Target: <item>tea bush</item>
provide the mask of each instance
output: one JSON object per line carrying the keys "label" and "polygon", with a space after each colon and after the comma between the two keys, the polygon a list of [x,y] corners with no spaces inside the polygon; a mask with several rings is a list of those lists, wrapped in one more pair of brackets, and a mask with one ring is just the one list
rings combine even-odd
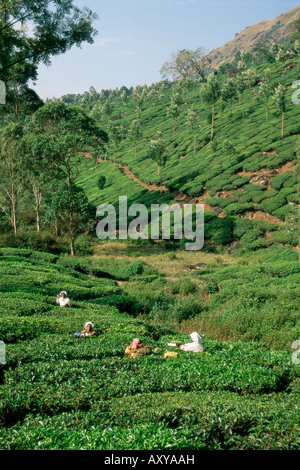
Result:
{"label": "tea bush", "polygon": [[[157,275],[150,281],[143,278],[152,268],[139,261],[99,259],[92,262],[76,259],[60,258],[47,261],[42,253],[37,260],[31,252],[5,252],[0,257],[1,291],[0,312],[0,339],[6,343],[6,363],[0,368],[0,420],[1,426],[0,449],[163,449],[290,449],[299,447],[296,398],[299,388],[299,368],[291,360],[291,351],[287,347],[300,333],[296,314],[299,303],[299,266],[297,254],[286,248],[271,249],[266,253],[257,249],[249,265],[249,253],[245,254],[245,264],[223,267],[222,260],[190,275],[171,282]],[[177,358],[165,360],[164,355],[170,348],[167,343],[175,341],[190,342],[189,335],[171,326],[182,324],[185,331],[197,328],[201,333],[206,352],[196,354],[178,350]],[[125,348],[136,336],[153,349],[150,355],[132,359],[124,357]],[[60,308],[54,300],[60,288],[67,288],[72,301],[72,308]],[[88,320],[93,322],[97,336],[77,339],[73,332],[81,331]],[[231,225],[245,235],[257,229],[246,230],[245,221],[232,220]],[[113,280],[101,274],[130,279],[120,289]],[[153,324],[153,318],[159,319],[160,324]],[[262,223],[261,230],[271,227]],[[228,342],[219,341],[219,335]]]}

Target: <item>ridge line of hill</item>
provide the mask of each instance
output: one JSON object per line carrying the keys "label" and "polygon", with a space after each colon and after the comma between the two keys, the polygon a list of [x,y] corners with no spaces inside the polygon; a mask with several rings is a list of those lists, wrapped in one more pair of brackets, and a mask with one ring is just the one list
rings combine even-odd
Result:
{"label": "ridge line of hill", "polygon": [[236,51],[245,52],[251,50],[261,41],[268,40],[272,43],[284,40],[291,33],[294,22],[299,18],[300,12],[300,4],[294,8],[282,14],[271,20],[264,20],[245,28],[240,32],[235,34],[235,37],[221,46],[209,52],[207,57],[210,61],[210,65],[212,69],[216,69],[223,62],[228,62],[233,61]]}

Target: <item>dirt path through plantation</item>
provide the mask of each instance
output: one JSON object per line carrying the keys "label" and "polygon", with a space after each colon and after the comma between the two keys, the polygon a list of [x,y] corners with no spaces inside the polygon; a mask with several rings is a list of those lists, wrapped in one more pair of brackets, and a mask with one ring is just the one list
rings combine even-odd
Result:
{"label": "dirt path through plantation", "polygon": [[[227,215],[224,210],[219,208],[213,207],[204,202],[205,199],[209,198],[209,191],[205,190],[204,194],[202,196],[194,197],[176,190],[172,190],[163,185],[161,187],[157,185],[152,184],[148,184],[142,181],[130,170],[128,166],[119,164],[119,170],[125,175],[137,183],[142,187],[150,191],[161,191],[164,193],[172,194],[174,198],[180,205],[189,204],[203,204],[205,212],[211,212],[218,213],[218,217],[223,218]],[[248,211],[240,217],[245,218],[252,220],[256,220],[267,221],[275,223],[279,225],[284,223],[278,218],[262,211],[254,211],[252,212]],[[104,160],[100,158],[98,160],[99,163],[108,162],[108,160]],[[285,167],[285,171],[289,171],[291,168],[290,164]],[[223,198],[228,194],[222,194]]]}
{"label": "dirt path through plantation", "polygon": [[172,194],[174,198],[178,203],[182,205],[187,204],[204,204],[204,211],[213,211],[213,208],[204,202],[205,199],[209,197],[208,190],[200,197],[194,197],[189,195],[185,193],[182,193],[177,190],[172,190],[163,185],[161,187],[157,185],[149,184],[143,182],[136,177],[131,170],[129,170],[128,166],[123,165],[119,164],[119,168],[121,172],[142,186],[150,191],[161,191],[165,193]]}

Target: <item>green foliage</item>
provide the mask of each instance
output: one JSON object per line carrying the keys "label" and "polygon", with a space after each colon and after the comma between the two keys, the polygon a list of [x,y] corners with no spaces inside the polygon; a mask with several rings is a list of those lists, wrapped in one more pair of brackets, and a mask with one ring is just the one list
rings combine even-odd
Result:
{"label": "green foliage", "polygon": [[224,218],[222,219],[215,219],[208,223],[205,228],[205,236],[209,239],[218,244],[226,244],[232,242],[232,221],[228,218]]}
{"label": "green foliage", "polygon": [[[249,257],[244,266],[224,267],[219,263],[204,271],[195,272],[196,279],[185,277],[167,284],[159,278],[149,283],[142,280],[145,266],[139,259],[131,263],[126,260],[99,259],[92,261],[74,257],[62,257],[23,250],[4,248],[0,256],[1,292],[0,311],[0,338],[6,342],[7,362],[2,368],[0,383],[1,449],[114,449],[162,449],[234,449],[297,448],[295,399],[299,380],[299,369],[291,363],[290,350],[284,347],[298,335],[296,312],[299,301],[296,288],[299,280],[299,265],[291,249],[271,250],[264,263],[249,265]],[[188,335],[169,327],[170,322],[196,321],[201,318],[206,353],[195,354],[178,350],[178,358],[171,360],[163,359],[170,341],[190,342]],[[138,359],[123,358],[125,348],[136,336],[152,348],[152,354]],[[72,308],[62,309],[54,303],[59,287],[66,288],[72,302]],[[93,321],[97,335],[91,338],[74,338],[74,332],[82,329],[87,320]],[[114,281],[106,278],[109,268],[119,278],[132,280],[122,292],[116,287]],[[258,339],[289,350],[275,352],[259,343]],[[232,339],[226,343],[211,338],[220,331]],[[146,317],[160,319],[161,325],[149,323]],[[128,312],[134,317],[143,314],[145,320],[129,317]],[[249,342],[231,342],[235,337]]]}

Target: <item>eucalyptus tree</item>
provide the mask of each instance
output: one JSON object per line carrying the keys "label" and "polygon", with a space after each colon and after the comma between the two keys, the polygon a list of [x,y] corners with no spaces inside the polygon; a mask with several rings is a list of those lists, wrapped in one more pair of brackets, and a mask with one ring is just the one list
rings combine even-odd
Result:
{"label": "eucalyptus tree", "polygon": [[76,200],[75,186],[87,153],[96,155],[100,153],[108,139],[107,134],[98,127],[93,119],[89,116],[79,106],[67,106],[62,102],[53,102],[45,105],[29,118],[25,126],[26,141],[31,153],[31,158],[39,165],[40,171],[46,173],[56,181],[64,194],[68,194],[68,205],[64,207],[64,213],[68,215],[68,221],[64,227],[69,235],[71,256],[75,253],[74,244],[78,216],[76,212],[79,207],[76,201],[72,202],[72,194]]}
{"label": "eucalyptus tree", "polygon": [[116,162],[116,152],[119,145],[124,138],[125,136],[125,131],[123,126],[115,124],[111,122],[108,127],[108,134],[113,144],[114,156],[114,170],[115,172]]}
{"label": "eucalyptus tree", "polygon": [[280,83],[276,88],[275,90],[274,99],[279,111],[281,112],[282,118],[282,127],[281,132],[282,138],[284,135],[284,121],[285,113],[287,109],[286,89],[284,85]]}
{"label": "eucalyptus tree", "polygon": [[141,97],[142,97],[144,108],[146,105],[146,101],[148,97],[148,89],[147,85],[143,85],[142,90]]}
{"label": "eucalyptus tree", "polygon": [[256,85],[259,83],[260,79],[260,78],[257,72],[254,68],[250,68],[243,73],[246,86],[253,88],[253,98],[255,101],[255,97]]}
{"label": "eucalyptus tree", "polygon": [[242,73],[236,76],[234,81],[235,87],[238,93],[239,99],[239,107],[242,103],[242,98],[243,94],[246,89],[247,85],[245,75]]}
{"label": "eucalyptus tree", "polygon": [[294,48],[298,57],[298,68],[297,70],[299,74],[300,66],[300,39],[296,39],[294,44]]}
{"label": "eucalyptus tree", "polygon": [[100,122],[102,118],[103,113],[103,109],[101,104],[99,100],[92,108],[89,114],[96,122]]}
{"label": "eucalyptus tree", "polygon": [[140,92],[141,87],[139,86],[138,85],[134,91],[132,99],[137,113],[139,116],[141,113],[141,109],[143,101],[143,98]]}
{"label": "eucalyptus tree", "polygon": [[84,190],[76,185],[69,187],[63,185],[54,195],[45,217],[48,222],[52,221],[54,219],[57,223],[57,219],[60,221],[63,227],[69,234],[71,242],[70,245],[70,252],[71,256],[75,256],[75,238],[77,234],[90,231],[93,227],[95,218],[95,209],[89,202]]}
{"label": "eucalyptus tree", "polygon": [[0,129],[0,170],[1,174],[0,185],[0,209],[8,218],[9,224],[13,229],[15,236],[17,235],[17,214],[18,202],[23,183],[23,171],[19,155],[19,142],[23,135],[23,130],[21,126],[15,123],[11,123]]}
{"label": "eucalyptus tree", "polygon": [[107,119],[109,119],[109,118],[112,113],[113,109],[109,101],[110,100],[106,100],[105,102],[100,109],[102,114],[107,116]]}
{"label": "eucalyptus tree", "polygon": [[43,199],[51,195],[51,192],[56,189],[59,184],[55,184],[55,180],[52,176],[51,172],[46,171],[42,171],[42,166],[39,160],[35,155],[33,145],[34,139],[31,134],[25,134],[20,142],[19,156],[26,183],[25,183],[31,195],[29,202],[33,201],[36,223],[36,228],[37,232],[40,232],[41,226],[41,207]]}
{"label": "eucalyptus tree", "polygon": [[169,106],[167,108],[167,116],[172,119],[173,123],[173,135],[175,135],[176,129],[176,124],[179,118],[181,110],[180,106],[174,102],[171,102]]}
{"label": "eucalyptus tree", "polygon": [[125,110],[125,118],[127,115],[127,108],[128,100],[129,100],[127,92],[124,89],[121,94],[121,99],[123,106]]}
{"label": "eucalyptus tree", "polygon": [[175,91],[173,91],[170,102],[170,104],[167,108],[167,116],[171,118],[173,121],[173,135],[175,135],[176,128],[176,124],[179,118],[181,111],[181,107],[183,103],[182,94],[178,91],[178,88],[175,88]]}
{"label": "eucalyptus tree", "polygon": [[189,99],[189,91],[193,88],[195,81],[188,77],[186,77],[180,81],[183,92],[183,98],[185,99]]}
{"label": "eucalyptus tree", "polygon": [[268,106],[269,100],[271,96],[273,93],[273,91],[269,83],[267,82],[262,82],[259,87],[258,94],[259,94],[259,98],[264,102],[266,111],[266,122],[268,122]]}
{"label": "eucalyptus tree", "polygon": [[141,140],[142,136],[141,124],[139,120],[133,120],[129,129],[128,134],[129,139],[134,143],[135,147],[135,157],[136,159],[137,145],[140,140]]}
{"label": "eucalyptus tree", "polygon": [[211,136],[210,140],[212,141],[214,136],[214,130],[215,110],[215,106],[220,97],[221,92],[220,85],[218,79],[214,74],[210,74],[207,79],[207,83],[203,85],[201,91],[201,95],[203,100],[206,104],[210,104],[212,109],[211,134]]}
{"label": "eucalyptus tree", "polygon": [[220,91],[221,98],[225,103],[229,103],[230,107],[230,121],[232,124],[232,109],[234,101],[237,99],[237,93],[233,80],[229,79],[223,83],[223,84]]}
{"label": "eucalyptus tree", "polygon": [[196,152],[196,139],[197,129],[199,128],[200,122],[199,116],[198,116],[194,106],[194,104],[189,110],[186,117],[186,125],[193,131],[194,137],[194,156]]}
{"label": "eucalyptus tree", "polygon": [[158,131],[156,139],[150,140],[149,145],[147,156],[152,160],[157,163],[158,167],[158,171],[160,178],[160,191],[162,194],[162,170],[168,161],[170,157],[170,155],[167,150],[167,145],[164,141],[162,137],[162,133]]}
{"label": "eucalyptus tree", "polygon": [[148,94],[148,98],[149,98],[153,108],[153,110],[154,112],[155,108],[156,101],[159,95],[158,96],[158,91],[153,88],[150,90],[149,90]]}

